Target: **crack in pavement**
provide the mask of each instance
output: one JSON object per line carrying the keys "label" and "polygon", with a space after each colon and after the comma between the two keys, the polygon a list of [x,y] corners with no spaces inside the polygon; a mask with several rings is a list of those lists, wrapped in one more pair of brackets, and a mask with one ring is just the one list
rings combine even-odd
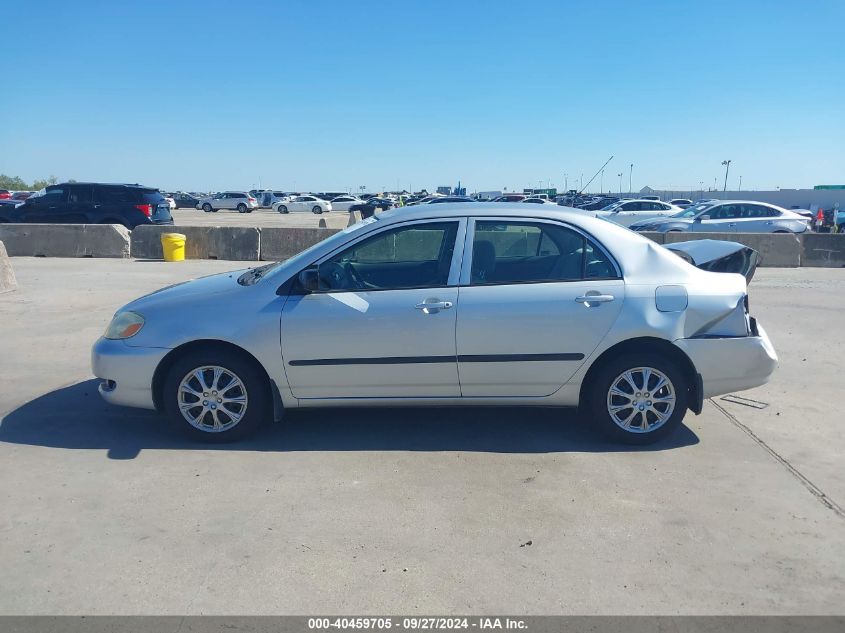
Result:
{"label": "crack in pavement", "polygon": [[812,494],[816,497],[819,502],[832,511],[841,518],[845,519],[845,509],[833,500],[827,495],[817,486],[797,469],[785,458],[778,453],[761,438],[757,435],[747,426],[741,422],[731,413],[712,399],[708,398],[709,402],[715,406],[731,423],[744,432],[755,442],[764,449],[778,462],[783,466]]}

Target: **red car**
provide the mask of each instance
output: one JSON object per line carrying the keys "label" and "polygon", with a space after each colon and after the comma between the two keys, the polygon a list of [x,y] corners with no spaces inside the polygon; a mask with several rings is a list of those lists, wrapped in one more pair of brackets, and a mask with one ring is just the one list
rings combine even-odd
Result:
{"label": "red car", "polygon": [[12,198],[12,193],[8,190],[4,189],[0,189],[0,199],[8,199]]}

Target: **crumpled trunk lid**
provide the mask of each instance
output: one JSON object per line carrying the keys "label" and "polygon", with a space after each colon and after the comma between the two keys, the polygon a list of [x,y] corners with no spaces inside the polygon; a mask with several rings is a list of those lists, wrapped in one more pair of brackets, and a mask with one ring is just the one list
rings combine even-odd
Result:
{"label": "crumpled trunk lid", "polygon": [[736,273],[743,275],[749,284],[762,260],[758,251],[739,243],[719,240],[704,239],[665,244],[664,247],[700,269],[711,272]]}

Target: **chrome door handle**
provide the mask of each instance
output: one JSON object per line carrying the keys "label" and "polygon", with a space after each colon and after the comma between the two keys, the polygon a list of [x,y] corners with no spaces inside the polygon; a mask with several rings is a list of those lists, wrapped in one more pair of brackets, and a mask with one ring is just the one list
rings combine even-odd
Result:
{"label": "chrome door handle", "polygon": [[435,314],[444,309],[449,309],[453,307],[453,303],[448,301],[426,300],[426,301],[416,304],[415,308],[422,311],[426,314]]}
{"label": "chrome door handle", "polygon": [[604,303],[614,301],[615,297],[613,295],[599,294],[587,294],[582,296],[576,297],[575,301],[586,305]]}

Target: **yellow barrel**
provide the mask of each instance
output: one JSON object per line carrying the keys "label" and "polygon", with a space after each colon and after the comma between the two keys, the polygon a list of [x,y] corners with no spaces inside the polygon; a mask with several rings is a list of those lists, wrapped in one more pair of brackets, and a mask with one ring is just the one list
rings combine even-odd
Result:
{"label": "yellow barrel", "polygon": [[177,233],[163,233],[160,237],[163,251],[164,260],[168,262],[181,261],[185,260],[185,253],[186,235]]}

